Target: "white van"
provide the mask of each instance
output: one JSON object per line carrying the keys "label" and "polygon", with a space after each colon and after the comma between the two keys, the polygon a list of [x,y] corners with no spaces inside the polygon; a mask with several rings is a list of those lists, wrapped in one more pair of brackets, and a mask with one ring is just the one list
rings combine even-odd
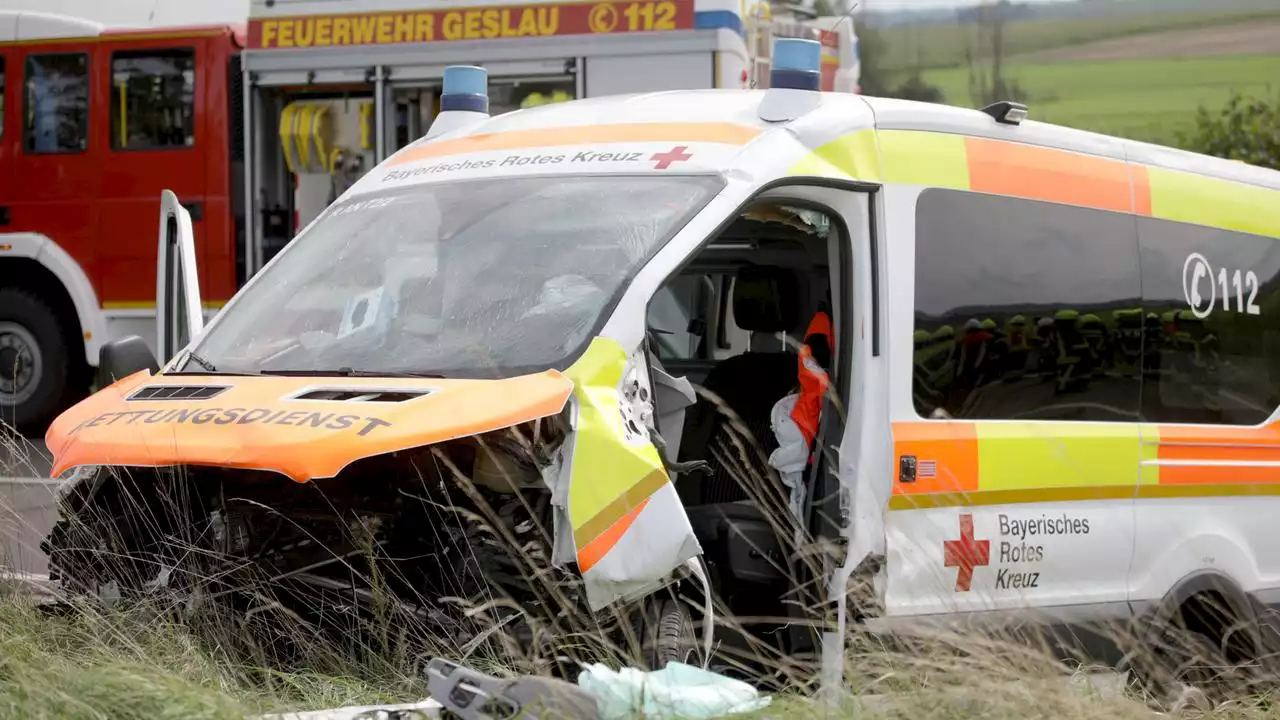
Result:
{"label": "white van", "polygon": [[[706,90],[589,99],[488,117],[479,68],[450,68],[441,125],[364,176],[201,330],[192,264],[186,223],[176,202],[162,231],[159,291],[167,302],[158,345],[176,353],[157,374],[134,340],[113,344],[103,362],[120,380],[62,415],[47,434],[57,473],[77,472],[50,544],[53,567],[72,584],[93,590],[108,581],[139,589],[154,571],[122,572],[70,542],[70,521],[134,495],[181,488],[191,497],[186,527],[218,522],[241,528],[228,552],[269,557],[273,572],[359,597],[359,575],[340,562],[315,570],[316,553],[281,551],[301,537],[338,538],[331,515],[362,517],[391,557],[406,557],[467,526],[405,502],[455,476],[472,476],[493,512],[546,512],[551,565],[572,570],[593,610],[647,596],[690,563],[734,615],[774,618],[751,629],[786,653],[819,655],[830,679],[838,678],[845,635],[855,621],[899,632],[944,620],[1036,619],[1074,629],[1117,622],[1149,641],[1172,634],[1235,666],[1261,660],[1275,637],[1269,608],[1280,599],[1280,565],[1268,561],[1280,488],[1280,242],[1280,172],[1025,120],[1026,108],[1007,102],[979,111],[816,91],[817,43],[779,39],[769,91]],[[787,423],[779,404],[798,393],[811,320],[821,311],[831,318],[829,389],[810,457],[785,468],[776,460]],[[456,557],[441,549],[436,565],[398,564],[407,588],[443,595],[476,572],[496,582],[508,557]],[[701,608],[663,600],[667,648],[686,640]],[[142,467],[172,480],[125,492],[116,469]],[[875,597],[850,606],[853,581],[872,580]],[[271,515],[303,516],[277,534]]]}

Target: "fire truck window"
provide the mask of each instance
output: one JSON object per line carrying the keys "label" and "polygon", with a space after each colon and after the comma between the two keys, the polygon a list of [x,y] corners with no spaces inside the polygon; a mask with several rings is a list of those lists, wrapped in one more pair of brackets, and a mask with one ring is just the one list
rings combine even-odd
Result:
{"label": "fire truck window", "polygon": [[113,54],[111,70],[111,141],[113,150],[139,150],[186,147],[194,145],[195,62],[193,49],[119,52]]}
{"label": "fire truck window", "polygon": [[575,80],[571,77],[533,80],[526,80],[511,82],[496,81],[490,85],[490,115],[497,115],[516,110],[569,101],[575,99]]}
{"label": "fire truck window", "polygon": [[69,153],[82,152],[87,149],[89,97],[89,66],[88,55],[83,53],[66,53],[28,56],[26,63],[26,75],[24,121],[24,148],[29,153]]}

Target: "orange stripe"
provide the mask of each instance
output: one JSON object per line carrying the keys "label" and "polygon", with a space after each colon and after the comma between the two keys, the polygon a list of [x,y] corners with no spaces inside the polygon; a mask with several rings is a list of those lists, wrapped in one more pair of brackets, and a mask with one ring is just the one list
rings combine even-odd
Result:
{"label": "orange stripe", "polygon": [[614,548],[624,534],[632,525],[642,510],[646,507],[649,500],[647,498],[632,509],[602,533],[586,544],[578,553],[579,572],[584,573],[588,571],[604,557],[608,552]]}
{"label": "orange stripe", "polygon": [[762,133],[759,129],[731,123],[629,123],[567,127],[556,127],[483,134],[425,144],[392,159],[389,164],[398,165],[436,157],[492,151],[551,147],[555,146],[638,142],[699,142],[744,145]]}
{"label": "orange stripe", "polygon": [[898,469],[895,461],[894,495],[971,492],[979,489],[978,441],[975,424],[944,422],[901,422],[893,425],[896,456],[915,455],[917,462],[932,461],[936,463],[935,478],[921,477],[917,471],[917,480],[912,483],[900,483],[896,474]]}
{"label": "orange stripe", "polygon": [[[1280,428],[1274,425],[1261,428],[1206,427],[1161,425],[1159,429],[1160,437],[1157,457],[1162,461],[1201,461],[1211,463],[1280,463]],[[1252,466],[1209,465],[1160,465],[1159,481],[1160,485],[1209,485],[1272,484],[1280,483],[1280,467]]]}
{"label": "orange stripe", "polygon": [[1123,162],[1054,149],[969,137],[966,141],[971,187],[973,191],[1130,213],[1133,207],[1133,196],[1128,165]]}
{"label": "orange stripe", "polygon": [[1153,211],[1152,191],[1148,167],[1140,165],[1130,165],[1133,190],[1133,213],[1144,216],[1151,216]]}

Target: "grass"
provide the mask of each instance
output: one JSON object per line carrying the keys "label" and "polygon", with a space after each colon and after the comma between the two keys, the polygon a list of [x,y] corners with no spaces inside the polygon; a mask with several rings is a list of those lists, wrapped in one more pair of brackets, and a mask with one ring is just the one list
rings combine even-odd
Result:
{"label": "grass", "polygon": [[[379,650],[378,634],[403,631],[404,616],[396,615],[357,644],[330,644],[301,624],[293,625],[277,617],[251,624],[243,611],[192,614],[178,621],[184,596],[161,594],[108,609],[73,599],[67,613],[51,614],[18,597],[0,598],[0,717],[47,718],[245,718],[259,713],[417,701],[427,692],[420,674],[420,656]],[[814,702],[815,679],[810,671],[760,646],[753,658],[780,680],[774,704],[750,718],[902,718],[1066,718],[1072,720],[1152,718],[1152,711],[1129,694],[1096,692],[1081,686],[1082,672],[1057,661],[1043,646],[1016,642],[997,632],[939,632],[894,643],[856,629],[849,634],[844,676],[845,689],[830,706]],[[546,667],[514,653],[488,652],[505,644],[494,641],[478,652],[443,641],[431,644],[428,654],[443,655],[488,672],[507,674],[515,668]],[[583,657],[583,646],[599,647],[602,639],[558,635],[539,651],[555,658]],[[283,634],[302,647],[287,669],[274,666],[268,656],[250,651]],[[1254,699],[1223,707],[1213,716],[1231,720],[1251,720],[1268,716],[1264,701]],[[720,633],[742,621],[719,606]],[[794,556],[800,562],[817,562],[818,553],[801,547]],[[571,626],[590,630],[596,621],[582,616]],[[511,555],[529,560],[525,546],[511,546]],[[759,492],[757,477],[745,476],[751,493]],[[620,651],[610,662],[635,664]],[[751,451],[735,439],[741,459]],[[857,599],[869,591],[862,587],[850,591]],[[572,606],[560,605],[560,611],[575,612]]]}
{"label": "grass", "polygon": [[366,669],[344,676],[304,672],[281,673],[237,663],[184,627],[169,620],[166,615],[139,607],[125,613],[84,608],[70,614],[51,616],[23,599],[11,598],[0,604],[0,716],[28,718],[240,718],[265,712],[415,700],[424,696],[426,688],[409,674],[370,679]]}
{"label": "grass", "polygon": [[[1280,17],[1278,12],[1205,10],[1198,12],[1183,12],[1128,15],[1120,14],[1097,18],[1074,20],[1027,20],[1010,22],[1006,26],[1006,46],[1008,56],[1071,46],[1083,43],[1173,30],[1203,28],[1244,23],[1262,18]],[[965,49],[977,35],[974,24],[890,27],[879,30],[888,47],[882,65],[888,71],[917,67],[929,69],[957,67],[963,65]]]}
{"label": "grass", "polygon": [[[1249,95],[1272,97],[1280,88],[1280,56],[1250,55],[1179,59],[1043,64],[1009,64],[1007,76],[1022,89],[1032,119],[1163,144],[1176,144],[1178,131],[1191,129],[1198,106],[1223,107],[1233,90]],[[957,68],[925,72],[925,80],[941,88],[949,104],[972,106],[966,69]]]}

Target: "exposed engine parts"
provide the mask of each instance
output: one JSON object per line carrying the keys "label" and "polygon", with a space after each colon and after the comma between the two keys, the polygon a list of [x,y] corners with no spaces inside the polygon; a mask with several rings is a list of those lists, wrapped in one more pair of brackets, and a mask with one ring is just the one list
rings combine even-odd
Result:
{"label": "exposed engine parts", "polygon": [[[170,597],[188,613],[212,605],[247,622],[283,615],[303,634],[317,631],[341,643],[364,642],[389,626],[404,640],[445,641],[459,650],[473,651],[478,643],[516,638],[526,651],[541,638],[574,632],[573,623],[589,618],[577,573],[552,566],[552,498],[541,477],[566,435],[563,415],[445,444],[358,461],[331,479],[300,484],[269,472],[196,467],[167,470],[104,468],[80,479],[60,500],[60,519],[42,547],[50,557],[51,576],[67,590],[104,600]],[[284,659],[297,651],[298,638],[277,630],[271,651]]]}

